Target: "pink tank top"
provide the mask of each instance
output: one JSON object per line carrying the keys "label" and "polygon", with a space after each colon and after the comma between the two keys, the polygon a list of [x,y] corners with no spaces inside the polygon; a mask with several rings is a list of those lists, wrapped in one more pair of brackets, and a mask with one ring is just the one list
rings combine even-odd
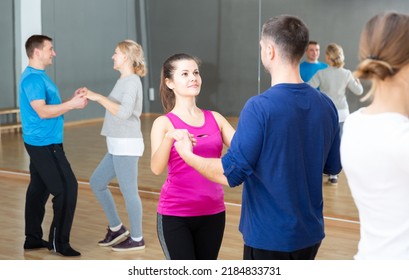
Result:
{"label": "pink tank top", "polygon": [[[212,182],[205,178],[181,159],[174,146],[172,144],[168,164],[168,176],[161,190],[159,202],[157,210],[159,214],[184,217],[193,216],[213,215],[221,212],[225,210],[224,199],[224,193],[222,185]],[[212,158],[220,158],[223,147],[222,135],[218,125],[213,115],[210,111],[203,110],[205,121],[203,126],[197,127],[188,125],[173,113],[165,114],[176,129],[186,129],[195,136],[197,142],[193,149],[193,153],[203,157]]]}

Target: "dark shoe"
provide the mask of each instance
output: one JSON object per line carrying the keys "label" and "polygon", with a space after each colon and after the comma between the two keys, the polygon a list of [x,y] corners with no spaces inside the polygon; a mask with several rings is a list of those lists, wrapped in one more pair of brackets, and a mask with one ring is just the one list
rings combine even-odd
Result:
{"label": "dark shoe", "polygon": [[48,242],[44,240],[40,239],[41,240],[29,240],[31,241],[26,240],[24,244],[24,248],[25,250],[30,249],[35,249],[48,248]]}
{"label": "dark shoe", "polygon": [[328,183],[332,185],[337,185],[338,183],[338,178],[335,176],[330,175],[329,180],[328,178]]}
{"label": "dark shoe", "polygon": [[62,255],[62,256],[71,257],[80,256],[81,254],[81,253],[75,250],[68,244],[65,244],[61,245],[55,250],[54,251]]}
{"label": "dark shoe", "polygon": [[120,243],[112,247],[112,250],[115,251],[124,251],[141,250],[145,248],[145,244],[143,239],[140,241],[135,241],[130,237],[127,238],[127,239]]}
{"label": "dark shoe", "polygon": [[113,231],[108,227],[107,231],[108,231],[105,237],[105,239],[98,242],[98,245],[104,247],[113,245],[119,242],[120,240],[129,235],[129,231],[127,230],[125,226],[122,225],[120,229],[117,231]]}

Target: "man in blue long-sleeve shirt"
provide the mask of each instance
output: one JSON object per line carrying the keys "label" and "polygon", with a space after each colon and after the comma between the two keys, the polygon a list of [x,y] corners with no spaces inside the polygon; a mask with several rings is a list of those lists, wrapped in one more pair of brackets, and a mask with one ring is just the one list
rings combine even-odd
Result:
{"label": "man in blue long-sleeve shirt", "polygon": [[322,173],[336,174],[341,171],[340,154],[339,150],[340,140],[337,110],[331,100],[323,94],[303,82],[299,73],[299,64],[309,40],[309,32],[303,21],[294,16],[282,15],[269,20],[263,25],[260,43],[262,63],[271,76],[271,88],[259,95],[249,99],[240,115],[237,130],[232,140],[230,148],[222,159],[202,158],[192,153],[190,140],[188,135],[177,142],[176,147],[180,155],[187,163],[211,180],[234,187],[243,183],[242,212],[239,229],[243,235],[244,243],[244,259],[314,259],[324,236],[322,181]]}

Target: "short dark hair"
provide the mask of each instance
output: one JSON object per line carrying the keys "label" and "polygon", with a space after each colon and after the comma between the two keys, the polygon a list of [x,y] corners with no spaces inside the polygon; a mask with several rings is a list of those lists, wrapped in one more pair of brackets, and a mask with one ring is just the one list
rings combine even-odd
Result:
{"label": "short dark hair", "polygon": [[284,59],[291,63],[299,63],[304,54],[309,42],[309,31],[307,27],[301,19],[295,16],[289,15],[282,15],[271,18],[265,22],[262,28],[262,38],[268,38],[272,40],[277,46],[281,51]]}
{"label": "short dark hair", "polygon": [[32,58],[34,51],[35,48],[39,48],[37,49],[43,48],[44,44],[44,41],[48,41],[52,42],[52,38],[49,37],[45,35],[31,35],[27,40],[25,44],[26,53],[29,58]]}

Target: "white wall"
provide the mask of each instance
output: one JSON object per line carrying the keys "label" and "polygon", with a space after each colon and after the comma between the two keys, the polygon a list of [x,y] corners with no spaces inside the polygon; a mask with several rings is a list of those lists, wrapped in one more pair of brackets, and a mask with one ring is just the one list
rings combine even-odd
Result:
{"label": "white wall", "polygon": [[[15,57],[16,65],[15,74],[17,78],[16,81],[16,88],[18,92],[19,86],[19,78],[22,72],[28,64],[28,58],[26,54],[25,47],[25,42],[31,35],[36,34],[41,34],[42,30],[41,17],[41,0],[15,0],[15,42],[16,52],[15,50],[16,59]],[[16,94],[17,104],[19,103],[18,97],[18,93]]]}

